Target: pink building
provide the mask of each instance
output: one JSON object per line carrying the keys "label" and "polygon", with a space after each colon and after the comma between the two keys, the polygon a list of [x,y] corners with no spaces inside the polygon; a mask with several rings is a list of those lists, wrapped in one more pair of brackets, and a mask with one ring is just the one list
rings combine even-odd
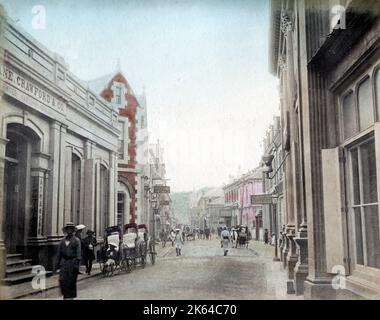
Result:
{"label": "pink building", "polygon": [[226,225],[230,227],[236,225],[248,226],[251,231],[253,239],[262,240],[262,230],[263,226],[262,217],[262,205],[251,205],[251,196],[264,193],[263,190],[263,183],[262,174],[259,169],[255,169],[235,179],[223,188],[225,196],[225,206],[220,217],[223,218]]}
{"label": "pink building", "polygon": [[262,173],[257,169],[244,175],[240,178],[239,189],[239,214],[238,223],[241,225],[248,226],[252,233],[253,238],[257,240],[261,238],[262,228],[262,205],[251,205],[251,196],[254,195],[263,193],[263,186]]}

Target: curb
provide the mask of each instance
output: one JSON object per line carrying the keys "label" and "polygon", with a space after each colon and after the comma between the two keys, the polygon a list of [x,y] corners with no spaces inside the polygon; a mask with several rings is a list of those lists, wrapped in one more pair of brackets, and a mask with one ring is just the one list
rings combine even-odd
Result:
{"label": "curb", "polygon": [[[23,298],[28,296],[32,296],[46,292],[50,290],[59,288],[59,285],[57,280],[57,283],[45,289],[41,290],[34,290],[30,292],[26,292],[15,295],[8,298],[7,297],[8,300],[13,299],[18,299]],[[85,277],[81,278],[77,280],[77,283],[94,277],[101,275],[101,272],[97,272],[99,273],[94,273]]]}

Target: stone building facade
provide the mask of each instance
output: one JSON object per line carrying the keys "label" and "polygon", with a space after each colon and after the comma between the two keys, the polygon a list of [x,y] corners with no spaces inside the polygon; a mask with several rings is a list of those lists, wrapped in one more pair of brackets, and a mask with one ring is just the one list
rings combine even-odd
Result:
{"label": "stone building facade", "polygon": [[[275,204],[269,205],[263,205],[263,215],[269,217],[264,224],[264,228],[267,228],[270,234],[271,234],[277,231],[277,236],[280,237],[285,222],[284,218],[286,214],[285,209],[284,190],[283,186],[284,176],[284,168],[283,164],[286,159],[282,147],[282,136],[281,119],[279,116],[275,116],[272,123],[269,127],[263,142],[264,148],[263,155],[273,155],[272,167],[273,171],[267,175],[263,174],[264,190],[265,194],[277,194],[277,200]],[[274,226],[276,222],[277,226]]]}
{"label": "stone building facade", "polygon": [[117,154],[120,131],[118,127],[118,114],[107,101],[89,89],[87,85],[72,73],[63,59],[50,51],[18,27],[4,14],[0,19],[4,34],[1,42],[0,65],[1,88],[0,117],[0,245],[3,255],[2,266],[4,266],[4,251],[8,254],[19,254],[33,259],[33,263],[42,264],[51,271],[58,242],[62,237],[62,227],[69,221],[82,224],[95,231],[99,241],[102,241],[103,230],[107,226],[116,222],[115,210],[116,206]]}
{"label": "stone building facade", "polygon": [[[380,86],[380,25],[378,1],[369,1],[273,0],[271,22],[271,71],[280,78],[281,114],[283,133],[283,149],[288,155],[285,164],[285,177],[284,184],[286,204],[284,257],[287,261],[285,266],[288,271],[288,292],[304,293],[305,298],[317,299],[338,298],[343,296],[371,298],[380,298],[379,208],[380,174],[378,165],[380,156],[379,130]],[[339,285],[335,282],[340,273]]]}

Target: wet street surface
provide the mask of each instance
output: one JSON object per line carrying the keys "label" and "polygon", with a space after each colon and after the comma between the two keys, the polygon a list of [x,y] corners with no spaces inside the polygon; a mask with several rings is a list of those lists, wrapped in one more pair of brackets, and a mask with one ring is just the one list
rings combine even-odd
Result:
{"label": "wet street surface", "polygon": [[[230,248],[228,256],[224,256],[218,239],[208,240],[198,240],[192,241],[186,241],[182,249],[182,255],[177,258],[175,250],[169,242],[165,248],[158,248],[158,255],[156,264],[152,266],[149,262],[145,268],[139,267],[128,274],[121,272],[109,278],[98,276],[78,283],[78,299],[116,299],[141,300],[164,299],[169,300],[184,299],[182,300],[209,299],[215,300],[226,299],[299,299],[303,298],[286,294],[286,275],[281,266],[282,262],[272,262],[274,247],[259,242],[251,241],[248,248]],[[27,297],[27,299],[62,299],[59,289],[53,289],[46,292]]]}

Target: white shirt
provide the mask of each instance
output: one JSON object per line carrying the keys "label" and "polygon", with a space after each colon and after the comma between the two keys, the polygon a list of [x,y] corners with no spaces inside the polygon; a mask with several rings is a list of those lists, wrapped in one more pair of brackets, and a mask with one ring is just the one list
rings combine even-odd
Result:
{"label": "white shirt", "polygon": [[230,236],[230,234],[228,230],[224,230],[221,232],[221,236],[222,238],[227,237],[229,238]]}

